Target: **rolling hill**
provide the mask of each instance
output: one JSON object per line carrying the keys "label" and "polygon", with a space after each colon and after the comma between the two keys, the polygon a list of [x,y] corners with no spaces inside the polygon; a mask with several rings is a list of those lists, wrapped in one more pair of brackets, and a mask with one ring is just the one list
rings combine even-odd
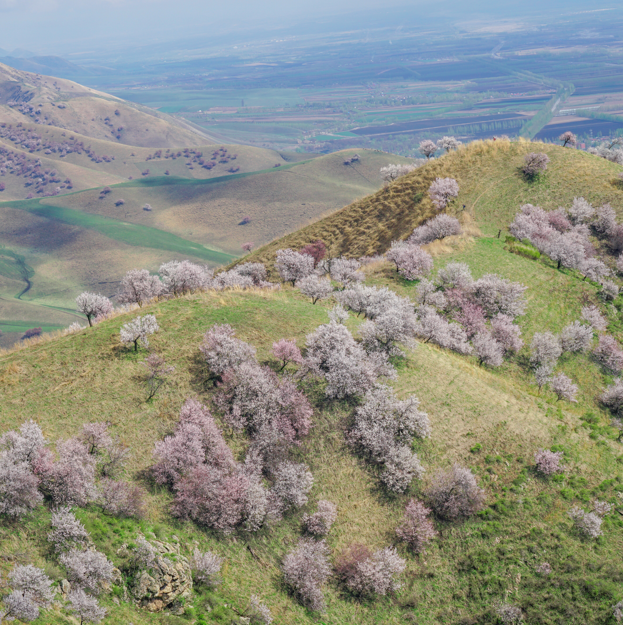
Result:
{"label": "rolling hill", "polygon": [[78,133],[94,139],[100,139],[127,145],[162,148],[198,146],[206,143],[207,136],[182,124],[168,116],[78,84],[66,79],[45,76],[15,69],[0,63],[0,122],[13,124],[37,122],[37,126],[50,126]]}
{"label": "rolling hill", "polygon": [[[226,425],[199,346],[206,331],[215,323],[230,323],[238,337],[257,347],[257,360],[277,372],[280,366],[270,352],[273,342],[287,336],[303,349],[308,334],[327,321],[332,301],[313,303],[286,283],[279,290],[211,291],[150,303],[140,311],[125,312],[77,333],[37,342],[0,356],[0,381],[3,397],[0,425],[4,432],[34,418],[51,441],[76,435],[85,421],[109,420],[111,429],[133,451],[125,475],[149,490],[147,515],[139,521],[102,513],[95,504],[75,509],[98,549],[123,570],[123,576],[99,601],[110,611],[106,621],[182,625],[193,620],[199,623],[239,623],[251,595],[258,595],[270,608],[275,623],[293,625],[322,622],[328,625],[371,624],[468,625],[499,624],[499,605],[515,606],[530,625],[600,625],[615,622],[613,608],[622,598],[623,505],[623,456],[618,432],[598,396],[614,379],[587,353],[566,353],[557,366],[579,386],[578,402],[558,401],[549,388],[537,389],[529,364],[530,344],[536,332],[558,332],[580,317],[582,306],[597,305],[607,322],[607,333],[622,340],[621,297],[604,304],[597,285],[545,258],[534,260],[511,253],[497,231],[506,228],[521,204],[530,200],[551,210],[583,195],[595,203],[609,201],[621,216],[623,201],[615,176],[621,167],[579,151],[526,143],[475,143],[430,163],[380,191],[252,253],[245,259],[273,263],[275,249],[323,238],[333,252],[357,256],[384,252],[393,238],[403,238],[432,211],[424,192],[435,175],[453,176],[459,181],[462,191],[450,210],[476,226],[481,234],[447,240],[436,247],[435,272],[452,261],[467,263],[476,279],[493,272],[527,286],[525,314],[517,318],[525,346],[497,367],[482,366],[474,355],[461,355],[423,340],[392,361],[398,375],[390,383],[400,398],[416,395],[431,422],[432,436],[412,443],[426,471],[404,494],[392,494],[380,486],[379,470],[349,444],[348,434],[361,398],[333,399],[325,396],[325,383],[307,376],[298,384],[313,406],[313,426],[301,445],[290,450],[291,460],[307,463],[315,479],[309,502],[280,521],[252,533],[239,529],[227,534],[171,518],[172,491],[149,480],[153,445],[174,429],[182,403],[190,396],[209,406],[238,460],[250,444],[247,435]],[[374,550],[395,544],[406,565],[399,592],[375,598],[359,598],[334,576],[323,586],[328,610],[320,616],[304,608],[284,583],[280,563],[301,537],[303,513],[313,513],[320,498],[336,502],[339,516],[327,539],[332,564],[353,541]],[[223,557],[222,583],[214,589],[201,588],[185,602],[185,615],[151,614],[125,600],[124,584],[133,584],[123,553],[139,534],[178,545],[187,557],[195,546]],[[395,531],[410,497],[428,501],[426,489],[436,471],[456,463],[471,469],[487,495],[484,509],[466,519],[451,521],[432,515],[437,535],[425,553],[414,554],[398,541]],[[50,511],[43,505],[18,525],[0,521],[0,570],[4,576],[17,563],[34,563],[59,582],[65,574],[49,547]],[[161,331],[150,337],[150,348],[175,368],[168,383],[150,403],[145,401],[144,349],[138,352],[119,343],[121,325],[142,314],[155,314]],[[388,262],[379,260],[366,266],[366,285],[386,287],[415,301],[417,282],[403,280]],[[590,539],[574,529],[568,513],[575,506],[591,510],[595,500],[611,503],[613,509],[603,520],[601,536]],[[552,159],[547,174],[534,183],[517,175],[524,153],[545,150]],[[546,447],[560,452],[566,471],[548,478],[535,472],[535,452]],[[63,608],[46,611],[40,622],[58,625],[69,621]],[[351,314],[346,326],[359,338],[363,319]]]}
{"label": "rolling hill", "polygon": [[[298,156],[242,146],[228,148],[220,146],[217,153],[237,156],[226,163],[218,163],[211,169],[189,170],[186,159],[156,158],[148,160],[151,175],[117,184],[118,177],[85,168],[84,184],[98,178],[109,183],[105,195],[101,187],[81,192],[65,189],[63,195],[0,203],[0,213],[4,226],[0,236],[0,245],[22,257],[31,271],[28,292],[21,293],[26,285],[12,259],[0,267],[0,328],[4,333],[0,340],[5,346],[20,338],[22,330],[40,326],[41,306],[53,306],[54,328],[74,322],[73,301],[79,292],[86,289],[113,296],[124,273],[133,268],[144,267],[154,270],[166,260],[186,258],[216,266],[225,264],[241,254],[241,245],[248,241],[264,244],[349,203],[381,186],[378,170],[391,159],[402,163],[407,160],[372,151],[361,152],[359,161],[347,166],[342,163],[352,152],[323,156],[307,161],[295,160]],[[227,173],[232,163],[241,168],[239,173]],[[69,165],[63,161],[58,170]],[[240,226],[246,216],[251,220]]]}

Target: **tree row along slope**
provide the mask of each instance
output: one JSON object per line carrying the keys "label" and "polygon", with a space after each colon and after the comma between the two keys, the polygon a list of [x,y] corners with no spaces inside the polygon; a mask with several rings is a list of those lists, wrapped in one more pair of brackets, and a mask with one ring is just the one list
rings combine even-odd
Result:
{"label": "tree row along slope", "polygon": [[[490,140],[474,142],[428,163],[373,194],[364,198],[321,220],[256,250],[244,260],[272,263],[276,249],[291,247],[296,250],[318,239],[323,240],[334,256],[344,255],[355,257],[382,253],[388,249],[392,241],[406,239],[416,227],[438,213],[428,195],[429,186],[438,177],[451,177],[458,181],[460,189],[459,195],[449,208],[449,213],[458,214],[465,208],[484,233],[497,233],[498,229],[506,230],[521,204],[530,203],[549,209],[571,205],[574,197],[583,197],[597,205],[608,201],[619,214],[623,209],[623,188],[618,177],[620,166],[584,152],[536,142],[521,141],[516,142]],[[527,180],[522,171],[524,156],[531,152],[545,152],[550,158],[547,175],[536,181]]]}
{"label": "tree row along slope", "polygon": [[[201,180],[271,168],[313,156],[284,153],[262,148],[205,143],[195,147],[184,147],[177,149],[136,147],[83,135],[78,132],[30,123],[23,123],[19,127],[12,125],[0,126],[0,169],[4,170],[1,181],[5,188],[0,194],[0,200],[26,199],[28,195],[56,194],[60,185],[60,193],[92,188],[132,180],[167,176]],[[55,181],[42,185],[40,193],[35,179],[47,172],[56,171]],[[38,160],[42,164],[33,172]],[[9,167],[7,161],[14,161]],[[4,120],[0,114],[0,123]]]}

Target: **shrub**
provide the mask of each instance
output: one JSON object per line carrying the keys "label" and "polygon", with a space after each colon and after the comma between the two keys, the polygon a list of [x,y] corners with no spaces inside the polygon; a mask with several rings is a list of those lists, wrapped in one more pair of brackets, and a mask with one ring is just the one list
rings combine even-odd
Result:
{"label": "shrub", "polygon": [[517,325],[513,324],[513,319],[509,315],[497,314],[491,321],[492,335],[498,343],[500,343],[506,352],[517,352],[523,347],[523,342],[520,337],[521,333],[521,329]]}
{"label": "shrub", "polygon": [[572,205],[568,212],[569,216],[574,224],[582,224],[591,221],[595,213],[595,209],[588,201],[581,197],[574,197]]}
{"label": "shrub", "polygon": [[197,265],[187,260],[182,261],[172,261],[162,264],[159,269],[159,273],[162,281],[162,292],[174,296],[178,296],[201,289],[208,288],[212,282],[212,271],[206,267]]}
{"label": "shrub", "polygon": [[621,378],[617,378],[612,385],[605,390],[601,397],[601,402],[612,411],[616,413],[619,413],[623,407],[623,382]]}
{"label": "shrub", "polygon": [[436,514],[445,519],[450,520],[470,516],[483,508],[485,499],[485,491],[478,486],[474,474],[468,469],[455,464],[451,468],[444,470],[438,470],[433,476],[430,484],[426,491],[427,498]]}
{"label": "shrub", "polygon": [[552,573],[552,568],[550,564],[546,562],[543,562],[535,568],[535,572],[539,575],[543,576],[547,576]]}
{"label": "shrub", "polygon": [[388,547],[375,552],[366,559],[357,563],[351,576],[347,579],[346,584],[349,589],[356,594],[368,597],[379,595],[383,596],[400,589],[401,585],[396,578],[406,569],[406,563],[397,553],[394,547]]}
{"label": "shrub", "polygon": [[529,177],[533,177],[547,170],[547,165],[550,161],[549,157],[544,153],[529,153],[524,158],[523,173]]}
{"label": "shrub", "polygon": [[416,329],[416,334],[421,337],[426,339],[425,343],[431,341],[444,348],[452,350],[462,354],[468,354],[472,353],[472,347],[469,343],[467,334],[461,325],[454,323],[450,323],[432,308],[428,306],[421,306],[418,310],[419,322]]}
{"label": "shrub", "polygon": [[404,299],[398,305],[387,310],[372,320],[366,320],[359,329],[364,349],[370,354],[374,352],[380,352],[389,356],[402,356],[403,352],[398,347],[398,343],[414,348],[415,344],[414,340],[418,327],[418,320],[410,300]]}
{"label": "shrub", "polygon": [[496,612],[501,622],[505,625],[515,625],[523,622],[523,614],[520,608],[507,603],[503,603],[496,608]]}
{"label": "shrub", "polygon": [[290,586],[304,605],[314,611],[321,612],[325,610],[326,606],[321,586],[325,583],[331,572],[331,568],[328,558],[329,550],[324,540],[316,541],[312,539],[301,539],[297,547],[286,555],[282,564],[285,583]]}
{"label": "shrub", "polygon": [[424,245],[438,239],[461,234],[461,227],[458,219],[442,212],[426,222],[421,226],[415,228],[412,234],[407,241],[412,245]]}
{"label": "shrub", "polygon": [[35,472],[41,479],[41,489],[57,505],[78,505],[83,506],[92,499],[95,493],[95,475],[97,459],[89,453],[86,445],[76,438],[58,442],[56,446],[59,456],[59,460],[54,462],[51,454],[47,448],[42,449],[39,457],[35,462],[34,468]]}
{"label": "shrub", "polygon": [[383,181],[387,184],[415,170],[417,167],[414,165],[388,164],[390,165],[385,166],[380,169],[380,174]]}
{"label": "shrub", "polygon": [[148,336],[160,330],[154,315],[149,314],[142,317],[137,317],[129,322],[121,326],[120,333],[121,342],[125,345],[134,345],[134,351],[137,351],[139,342],[145,348],[149,347],[149,343]]}
{"label": "shrub", "polygon": [[296,386],[290,377],[279,378],[269,367],[261,367],[254,363],[244,363],[235,370],[229,370],[224,374],[220,391],[215,398],[215,403],[224,413],[224,418],[228,424],[237,429],[246,428],[253,437],[263,428],[270,427],[280,434],[288,444],[298,443],[308,432],[312,424],[313,409],[306,397]]}
{"label": "shrub", "polygon": [[519,283],[512,282],[495,274],[486,274],[471,285],[470,291],[475,303],[479,304],[484,310],[488,317],[493,317],[500,313],[514,318],[523,314],[525,310],[525,302],[524,293],[527,287]]}
{"label": "shrub", "polygon": [[339,399],[363,394],[373,386],[380,375],[393,375],[392,369],[388,366],[386,357],[379,355],[367,355],[361,346],[357,344],[349,330],[342,324],[332,320],[329,324],[321,325],[312,333],[308,335],[306,340],[307,354],[304,360],[304,368],[314,375],[324,378],[327,383],[325,391],[326,396]]}
{"label": "shrub", "polygon": [[335,564],[335,572],[344,584],[348,585],[349,581],[354,578],[358,565],[371,557],[372,553],[367,546],[359,543],[352,543],[337,557]]}
{"label": "shrub", "polygon": [[209,587],[214,587],[220,583],[219,575],[224,559],[211,552],[202,552],[197,549],[194,549],[191,561],[191,567],[193,574],[193,579],[197,582]]}
{"label": "shrub", "polygon": [[417,553],[424,553],[429,542],[438,535],[434,528],[433,522],[428,518],[431,510],[415,499],[411,499],[406,506],[402,524],[396,529],[396,533],[400,539],[407,543],[412,550]]}
{"label": "shrub", "polygon": [[463,143],[452,136],[443,136],[437,143],[438,149],[445,149],[447,153],[458,148]]}
{"label": "shrub", "polygon": [[244,513],[249,480],[245,475],[236,470],[225,470],[203,464],[193,467],[186,476],[176,482],[175,487],[176,494],[172,512],[178,517],[195,521],[199,525],[229,533],[242,522]]}
{"label": "shrub", "polygon": [[341,284],[343,289],[352,283],[364,281],[365,276],[360,270],[361,265],[358,260],[341,257],[331,261],[329,271],[331,279]]}
{"label": "shrub", "polygon": [[413,479],[421,477],[423,470],[416,455],[410,449],[413,437],[430,437],[430,424],[427,414],[419,411],[419,401],[413,396],[402,401],[397,399],[392,390],[385,386],[377,386],[366,394],[364,402],[355,412],[354,423],[350,433],[350,440],[362,450],[373,462],[384,465],[385,471],[381,477],[389,489],[396,492],[405,492]]}
{"label": "shrub", "polygon": [[474,282],[472,276],[470,268],[467,264],[458,262],[451,262],[438,271],[438,279],[440,286],[446,290],[453,289],[466,290],[470,288]]}
{"label": "shrub", "polygon": [[0,617],[8,621],[16,618],[26,622],[30,622],[36,620],[39,615],[39,607],[27,596],[18,591],[13,591],[9,596],[4,598],[3,602],[5,607],[4,612],[0,612]]}
{"label": "shrub", "polygon": [[456,180],[452,178],[436,178],[429,188],[429,195],[433,203],[438,210],[442,210],[446,208],[451,200],[459,196],[459,186]]}
{"label": "shrub", "polygon": [[49,607],[54,599],[55,591],[51,588],[52,584],[52,580],[45,574],[43,570],[31,565],[18,565],[13,569],[9,575],[9,582],[14,591],[21,593],[23,597],[30,599],[35,605],[46,608]]}
{"label": "shrub", "polygon": [[536,470],[543,475],[548,476],[561,472],[564,470],[560,463],[563,457],[563,452],[553,452],[550,450],[545,450],[541,449],[535,453],[535,460]]}
{"label": "shrub", "polygon": [[51,522],[53,529],[48,535],[48,541],[52,543],[56,551],[60,553],[79,546],[85,547],[89,541],[89,535],[82,523],[78,521],[69,507],[63,507],[52,513]]}
{"label": "shrub", "polygon": [[250,625],[270,625],[273,621],[273,619],[269,608],[255,595],[251,595],[248,608],[245,612],[245,616],[250,619]]}
{"label": "shrub", "polygon": [[477,333],[473,340],[473,347],[481,365],[485,364],[489,366],[496,367],[500,366],[503,361],[504,351],[504,347],[494,338],[489,331]]}
{"label": "shrub", "polygon": [[332,502],[325,500],[319,500],[317,507],[317,512],[311,515],[305,515],[303,518],[303,525],[306,531],[317,536],[324,536],[329,533],[332,525],[337,518],[337,507]]}
{"label": "shrub", "polygon": [[113,516],[124,517],[142,518],[145,514],[145,507],[146,491],[138,485],[122,481],[117,481],[110,479],[104,479],[99,483],[98,502],[104,512]]}
{"label": "shrub", "polygon": [[572,520],[575,528],[583,535],[588,538],[597,538],[603,534],[601,528],[602,520],[596,513],[588,513],[575,505],[568,513],[569,516]]}
{"label": "shrub", "polygon": [[79,551],[74,548],[60,556],[59,561],[66,568],[68,579],[81,588],[89,590],[97,595],[102,590],[104,585],[112,582],[114,566],[103,554],[94,550]]}
{"label": "shrub", "polygon": [[80,624],[89,623],[100,623],[107,614],[107,610],[99,605],[96,599],[88,595],[81,588],[77,588],[71,590],[68,596],[70,607],[70,611],[76,615],[80,620]]}
{"label": "shrub", "polygon": [[233,456],[209,410],[197,401],[189,398],[182,407],[180,413],[180,419],[176,427],[174,434],[155,444],[154,452],[157,462],[152,468],[157,483],[166,483],[173,484],[198,465],[204,462],[222,469],[232,469],[235,465]]}

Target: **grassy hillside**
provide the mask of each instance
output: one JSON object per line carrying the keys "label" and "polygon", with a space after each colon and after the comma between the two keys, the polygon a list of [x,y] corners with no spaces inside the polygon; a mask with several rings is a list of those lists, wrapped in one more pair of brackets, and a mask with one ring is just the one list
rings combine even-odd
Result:
{"label": "grassy hillside", "polygon": [[14,69],[0,63],[0,121],[13,123],[31,122],[36,119],[52,126],[80,133],[86,136],[131,145],[160,148],[164,147],[195,146],[206,142],[208,136],[186,126],[169,116],[78,84],[69,80],[40,75]]}
{"label": "grassy hillside", "polygon": [[[60,307],[67,310],[54,313],[57,324],[69,325],[73,320],[73,301],[80,290],[89,289],[111,296],[116,293],[118,282],[127,270],[138,267],[154,270],[166,260],[188,258],[214,266],[228,263],[241,254],[241,245],[250,240],[260,245],[303,225],[380,187],[378,169],[397,157],[364,150],[358,163],[346,167],[342,161],[354,151],[324,156],[307,161],[296,161],[292,155],[251,148],[230,146],[229,151],[238,150],[236,159],[228,164],[219,164],[209,171],[199,167],[189,171],[185,159],[144,160],[154,151],[141,150],[142,166],[171,168],[170,176],[153,175],[115,184],[116,174],[106,178],[112,191],[102,197],[100,187],[82,192],[72,192],[49,198],[1,202],[0,209],[4,227],[0,235],[0,245],[23,257],[32,271],[30,288],[21,297],[20,308],[0,303],[0,345],[7,345],[21,337],[14,329],[16,322],[38,328],[42,323],[31,324],[41,310],[28,311],[28,304]],[[0,294],[8,302],[22,292],[27,284],[9,260],[9,265],[0,264]],[[93,178],[105,174],[85,168],[83,182],[93,182]],[[188,173],[172,174],[173,168],[180,160]],[[242,169],[239,173],[225,173],[232,162]],[[112,167],[125,156],[118,154],[114,162],[94,165]],[[66,158],[88,160],[85,156],[70,154]],[[209,177],[191,177],[199,169]],[[249,224],[239,225],[245,216],[252,218]],[[201,149],[211,155],[214,146]],[[59,168],[69,166],[61,158]],[[142,210],[149,202],[153,211]],[[125,146],[116,146],[119,151],[128,150]],[[23,181],[19,189],[23,196]],[[18,309],[19,317],[12,316]]]}
{"label": "grassy hillside", "polygon": [[[228,170],[235,166],[241,173],[262,170],[313,157],[291,153],[282,153],[272,150],[247,146],[225,146],[214,144],[204,144],[194,148],[185,156],[183,150],[169,150],[130,146],[106,139],[96,139],[74,131],[69,133],[64,129],[51,126],[44,127],[33,123],[22,123],[21,129],[25,134],[34,133],[41,139],[41,147],[33,152],[19,141],[19,135],[8,133],[4,136],[0,129],[0,147],[32,160],[41,160],[42,168],[58,171],[60,179],[70,178],[74,191],[118,183],[134,179],[150,179],[167,175],[194,180],[201,180],[231,175]],[[13,175],[9,169],[1,177],[6,189],[0,193],[0,200],[25,199],[33,189],[25,186],[26,177]],[[44,147],[53,143],[62,144],[69,141],[84,145],[92,151],[94,158],[83,151],[74,151],[64,154],[59,151],[52,151]],[[216,161],[211,169],[202,168],[197,162],[196,154],[203,154],[208,161],[212,154],[223,146],[227,151],[227,162]],[[0,122],[6,121],[0,112]],[[142,176],[148,169],[149,175]]]}
{"label": "grassy hillside", "polygon": [[[376,151],[359,151],[360,161],[347,166],[342,163],[356,152],[349,150],[304,161],[288,163],[282,159],[280,168],[266,168],[204,179],[193,179],[170,176],[150,176],[111,187],[114,191],[104,199],[99,198],[99,189],[45,200],[46,204],[70,207],[85,212],[108,216],[158,228],[188,239],[238,254],[242,244],[250,240],[260,245],[316,220],[377,189],[381,184],[379,169],[390,161],[409,162],[403,158]],[[154,210],[147,212],[141,209],[148,202]],[[242,227],[238,225],[246,217],[250,217],[250,222]],[[126,202],[120,206],[114,206],[120,197]]]}
{"label": "grassy hillside", "polygon": [[[537,142],[479,141],[464,146],[459,150],[432,161],[372,195],[366,197],[325,218],[255,251],[251,259],[270,263],[276,250],[285,247],[299,248],[314,240],[321,239],[331,246],[332,254],[356,257],[385,252],[392,241],[407,238],[414,228],[437,212],[426,192],[436,177],[454,177],[460,185],[460,194],[449,208],[449,213],[458,214],[464,205],[478,226],[487,234],[497,233],[499,229],[506,230],[521,204],[530,203],[551,209],[561,206],[569,207],[576,196],[584,197],[595,205],[610,202],[620,216],[623,211],[623,186],[617,176],[622,167],[585,152]],[[521,170],[525,154],[535,151],[544,152],[550,157],[547,173],[535,182],[527,180]]]}
{"label": "grassy hillside", "polygon": [[[463,357],[423,343],[396,364],[400,375],[394,385],[400,397],[415,393],[432,422],[432,438],[415,445],[428,474],[457,460],[473,469],[487,492],[487,509],[464,523],[435,522],[442,535],[423,557],[399,549],[408,562],[404,589],[394,597],[362,602],[351,598],[334,580],[327,586],[328,612],[319,619],[299,606],[282,585],[278,569],[284,554],[298,539],[302,513],[313,509],[315,500],[325,498],[337,502],[340,516],[328,540],[334,556],[353,540],[375,548],[395,543],[394,531],[408,497],[418,495],[425,482],[415,484],[407,495],[389,497],[379,488],[375,470],[353,453],[343,437],[354,406],[345,401],[326,401],[320,384],[307,383],[303,386],[314,405],[314,428],[294,457],[308,463],[316,479],[309,505],[277,525],[254,534],[239,532],[227,537],[172,520],[167,510],[170,494],[143,481],[154,443],[173,428],[181,404],[189,395],[209,404],[215,389],[204,383],[207,373],[197,350],[203,334],[212,323],[232,323],[240,337],[258,347],[258,359],[276,365],[269,354],[272,341],[285,336],[304,346],[305,335],[327,319],[327,305],[314,305],[287,286],[279,292],[205,293],[151,305],[143,311],[155,314],[162,329],[152,340],[152,347],[176,368],[170,384],[152,403],[146,403],[140,352],[136,354],[119,345],[119,326],[137,313],[123,315],[78,334],[46,342],[0,358],[0,381],[5,400],[0,425],[3,431],[33,417],[52,440],[75,434],[86,420],[105,417],[133,451],[129,473],[151,488],[149,518],[141,522],[115,520],[91,508],[77,512],[94,536],[97,547],[117,563],[117,549],[139,530],[191,546],[196,542],[226,557],[222,586],[208,597],[200,594],[188,619],[167,620],[103,598],[112,622],[157,623],[190,623],[196,615],[205,614],[209,622],[236,623],[237,617],[224,603],[242,612],[251,593],[259,594],[270,607],[276,622],[288,624],[405,623],[496,623],[494,604],[505,599],[522,607],[530,624],[609,624],[612,606],[619,600],[623,569],[617,555],[623,546],[623,524],[616,513],[605,521],[603,538],[588,542],[574,534],[566,511],[575,503],[584,505],[594,497],[618,502],[616,493],[623,490],[620,444],[595,398],[608,379],[584,354],[564,357],[561,367],[581,385],[580,404],[556,403],[551,392],[538,393],[525,368],[527,348],[496,371],[478,366],[474,357]],[[599,303],[595,287],[550,266],[510,254],[497,239],[484,237],[435,260],[438,267],[453,259],[469,263],[476,277],[491,270],[528,285],[528,309],[520,321],[527,343],[534,331],[559,328],[578,317],[579,308],[589,302]],[[0,564],[7,571],[12,560],[42,563],[47,553],[44,537],[50,515],[41,511],[21,526],[17,534],[12,526],[0,525],[0,549],[9,557]],[[564,451],[567,470],[562,480],[543,480],[532,471],[534,451],[556,444]],[[411,295],[415,286],[397,278],[387,263],[368,269],[368,284],[386,284],[403,295]],[[227,441],[239,452],[245,448],[245,438],[225,429]],[[544,579],[534,572],[542,561],[550,562],[554,573]],[[59,614],[49,614],[40,622],[54,624],[68,622]],[[617,311],[610,313],[610,331],[619,334]],[[352,317],[348,326],[356,333],[360,321]],[[49,563],[47,568],[58,577],[63,573]],[[207,602],[216,614],[205,612]]]}

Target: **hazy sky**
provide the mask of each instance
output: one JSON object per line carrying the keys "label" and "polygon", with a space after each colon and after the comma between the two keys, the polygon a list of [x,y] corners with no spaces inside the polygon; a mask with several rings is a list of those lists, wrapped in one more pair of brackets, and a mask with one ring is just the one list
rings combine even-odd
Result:
{"label": "hazy sky", "polygon": [[[35,52],[71,48],[71,42],[80,42],[80,47],[95,39],[110,37],[115,40],[120,35],[127,35],[138,43],[168,36],[175,38],[188,34],[199,34],[212,28],[223,29],[237,26],[277,25],[293,19],[332,13],[342,13],[379,7],[378,0],[224,0],[217,2],[209,0],[65,0],[0,0],[0,48],[11,50],[17,48],[31,49]],[[385,0],[382,6],[404,5],[406,0]],[[409,5],[425,4],[424,0],[412,0]]]}
{"label": "hazy sky", "polygon": [[140,44],[160,40],[178,39],[185,36],[218,34],[234,28],[279,26],[293,20],[317,18],[327,14],[348,13],[358,14],[368,9],[382,10],[387,15],[392,13],[392,7],[406,6],[415,21],[420,14],[447,12],[448,20],[453,20],[460,14],[489,14],[493,17],[509,17],[516,13],[525,15],[528,11],[555,10],[557,6],[563,11],[611,6],[598,0],[589,4],[579,0],[457,0],[385,0],[381,3],[377,0],[219,0],[62,0],[0,0],[0,48],[7,50],[22,48],[41,54],[58,53],[66,56],[73,51],[79,52],[121,41]]}

